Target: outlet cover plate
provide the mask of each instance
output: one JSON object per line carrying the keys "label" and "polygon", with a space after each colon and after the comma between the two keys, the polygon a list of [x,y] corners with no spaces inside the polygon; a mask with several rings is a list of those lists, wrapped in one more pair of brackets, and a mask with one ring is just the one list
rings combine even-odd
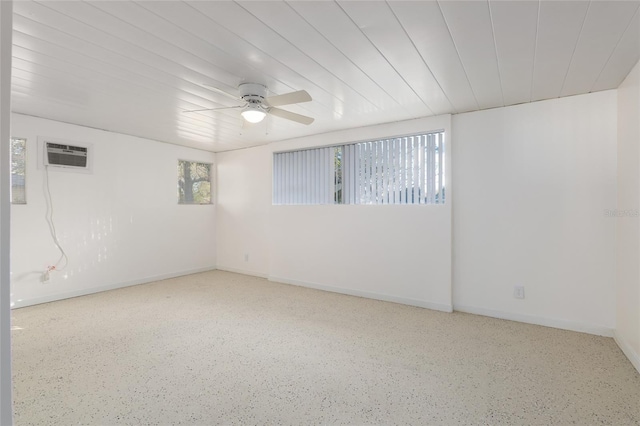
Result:
{"label": "outlet cover plate", "polygon": [[514,286],[513,297],[519,299],[524,299],[525,297],[524,286]]}

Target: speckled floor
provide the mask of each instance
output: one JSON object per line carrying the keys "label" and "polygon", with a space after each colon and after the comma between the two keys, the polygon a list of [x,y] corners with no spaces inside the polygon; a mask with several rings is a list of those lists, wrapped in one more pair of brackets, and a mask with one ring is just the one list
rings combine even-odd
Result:
{"label": "speckled floor", "polygon": [[640,377],[612,339],[465,314],[451,314],[268,282],[263,279],[219,271],[210,272],[12,311],[16,425],[125,424],[286,424],[543,425],[640,424]]}

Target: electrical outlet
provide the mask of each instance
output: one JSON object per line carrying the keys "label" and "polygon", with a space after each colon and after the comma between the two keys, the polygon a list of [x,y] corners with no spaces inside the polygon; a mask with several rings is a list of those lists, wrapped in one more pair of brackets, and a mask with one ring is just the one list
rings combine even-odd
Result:
{"label": "electrical outlet", "polygon": [[249,255],[250,254],[246,253],[244,255],[244,261],[247,262],[249,261]]}
{"label": "electrical outlet", "polygon": [[524,286],[514,286],[513,297],[519,299],[524,299],[525,297]]}
{"label": "electrical outlet", "polygon": [[46,283],[45,284],[50,282],[50,271],[47,270],[47,271],[43,273],[41,279],[42,283]]}

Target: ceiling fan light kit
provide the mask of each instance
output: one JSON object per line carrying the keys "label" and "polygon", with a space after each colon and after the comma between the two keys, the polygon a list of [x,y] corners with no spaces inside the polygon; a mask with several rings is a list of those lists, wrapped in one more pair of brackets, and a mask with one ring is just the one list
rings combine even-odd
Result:
{"label": "ceiling fan light kit", "polygon": [[249,103],[242,111],[241,114],[246,121],[253,124],[261,122],[266,116],[266,112],[261,109],[259,105]]}
{"label": "ceiling fan light kit", "polygon": [[244,102],[244,105],[218,108],[201,109],[184,111],[186,113],[194,112],[228,110],[240,108],[242,117],[249,123],[259,123],[269,114],[302,124],[309,125],[314,121],[314,118],[309,117],[278,108],[277,106],[294,104],[312,101],[311,96],[304,90],[278,95],[267,97],[267,90],[266,86],[255,83],[243,83],[238,86],[239,96],[231,94],[212,86],[205,85],[215,91],[238,101]]}

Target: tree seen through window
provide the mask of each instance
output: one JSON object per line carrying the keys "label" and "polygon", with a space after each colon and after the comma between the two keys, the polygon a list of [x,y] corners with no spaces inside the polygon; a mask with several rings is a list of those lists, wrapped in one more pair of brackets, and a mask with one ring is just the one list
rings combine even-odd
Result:
{"label": "tree seen through window", "polygon": [[211,164],[178,160],[178,200],[180,204],[211,204]]}

